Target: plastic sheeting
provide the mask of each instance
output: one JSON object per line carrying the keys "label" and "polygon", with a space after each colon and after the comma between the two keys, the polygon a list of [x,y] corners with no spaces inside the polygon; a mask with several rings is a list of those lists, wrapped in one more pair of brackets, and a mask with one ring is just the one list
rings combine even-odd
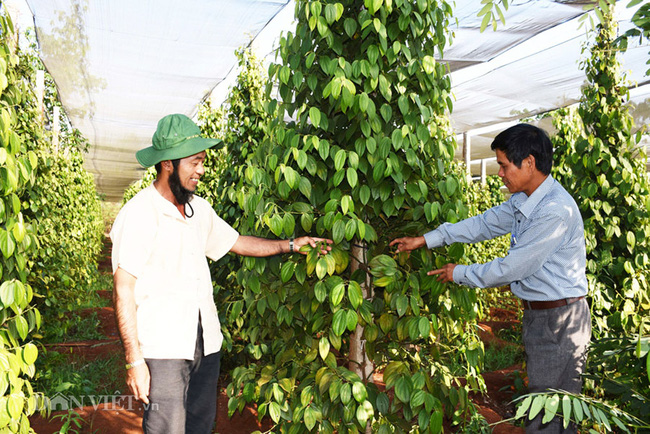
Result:
{"label": "plastic sheeting", "polygon": [[[59,87],[62,100],[73,125],[81,130],[92,144],[86,165],[96,176],[98,188],[110,200],[119,200],[126,186],[141,175],[141,170],[134,157],[135,151],[149,145],[157,120],[165,114],[177,112],[194,115],[201,100],[212,92],[213,101],[222,102],[236,73],[235,49],[253,40],[260,55],[267,55],[280,30],[291,30],[294,5],[287,0],[187,0],[183,2],[167,0],[26,0],[33,14],[43,61]],[[583,13],[584,1],[514,0],[506,14],[506,24],[480,34],[480,0],[456,0],[454,8],[459,24],[451,26],[455,34],[452,45],[445,50],[445,60],[450,65],[455,100],[452,123],[457,133],[469,132],[472,137],[472,159],[492,157],[489,145],[496,132],[518,119],[575,103],[585,76],[578,66],[586,29],[579,29],[578,19]],[[633,46],[624,57],[624,69],[631,70],[629,78],[645,85],[633,91],[637,122],[648,123],[650,99],[647,77],[643,77],[650,48]],[[621,28],[628,28],[631,11],[621,7]],[[478,173],[480,167],[472,165],[473,172]],[[497,172],[493,164],[488,171]]]}

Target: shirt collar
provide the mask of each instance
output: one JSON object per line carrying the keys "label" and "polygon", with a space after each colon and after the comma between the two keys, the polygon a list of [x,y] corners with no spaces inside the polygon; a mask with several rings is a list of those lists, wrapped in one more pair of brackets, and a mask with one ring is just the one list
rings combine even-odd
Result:
{"label": "shirt collar", "polygon": [[527,219],[535,208],[551,189],[555,181],[552,176],[548,175],[545,179],[529,197],[525,193],[521,193],[514,203],[518,209]]}
{"label": "shirt collar", "polygon": [[152,189],[151,195],[153,196],[155,205],[157,209],[161,214],[166,215],[178,220],[183,221],[187,221],[179,214],[178,210],[171,202],[161,195],[159,191],[155,187],[153,183],[147,188]]}

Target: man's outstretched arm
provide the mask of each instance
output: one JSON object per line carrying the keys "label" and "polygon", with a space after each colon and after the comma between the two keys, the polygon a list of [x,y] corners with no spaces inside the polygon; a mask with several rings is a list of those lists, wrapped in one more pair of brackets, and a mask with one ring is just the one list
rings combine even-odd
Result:
{"label": "man's outstretched arm", "polygon": [[[272,240],[251,236],[239,236],[237,240],[230,251],[236,254],[244,256],[261,257],[273,256],[273,255],[292,252],[289,240]],[[303,254],[307,254],[307,252],[300,251],[301,247],[309,244],[312,248],[316,248],[319,242],[326,242],[326,244],[332,244],[333,240],[313,237],[306,236],[297,238],[293,242],[293,252],[297,252]],[[321,249],[321,254],[326,254],[331,248],[327,245]]]}

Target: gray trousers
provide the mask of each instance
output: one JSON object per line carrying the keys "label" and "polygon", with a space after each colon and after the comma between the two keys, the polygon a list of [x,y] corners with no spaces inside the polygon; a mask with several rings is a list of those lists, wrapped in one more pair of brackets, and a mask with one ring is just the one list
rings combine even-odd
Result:
{"label": "gray trousers", "polygon": [[[525,309],[522,327],[530,393],[543,392],[550,388],[575,393],[581,393],[582,381],[581,375],[585,370],[586,352],[591,336],[591,323],[589,307],[585,298],[568,305],[551,309],[537,310]],[[555,418],[547,424],[542,424],[544,409],[538,416],[527,423],[526,434],[537,433],[551,434],[562,433],[577,433],[577,427],[572,424],[565,430],[561,418]]]}
{"label": "gray trousers", "polygon": [[193,360],[175,359],[145,359],[150,371],[151,378],[149,399],[150,403],[146,405],[143,420],[143,430],[145,434],[211,434],[215,423],[218,391],[218,381],[220,370],[220,352],[203,357],[203,349],[202,328],[199,321],[197,341]]}

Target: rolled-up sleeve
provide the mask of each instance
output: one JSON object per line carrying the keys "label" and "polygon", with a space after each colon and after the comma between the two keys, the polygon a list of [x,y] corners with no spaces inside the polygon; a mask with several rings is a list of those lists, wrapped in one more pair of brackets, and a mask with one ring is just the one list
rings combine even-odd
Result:
{"label": "rolled-up sleeve", "polygon": [[234,245],[239,236],[238,231],[233,228],[216,214],[213,211],[210,216],[210,230],[208,234],[206,242],[205,255],[215,261],[227,254]]}

